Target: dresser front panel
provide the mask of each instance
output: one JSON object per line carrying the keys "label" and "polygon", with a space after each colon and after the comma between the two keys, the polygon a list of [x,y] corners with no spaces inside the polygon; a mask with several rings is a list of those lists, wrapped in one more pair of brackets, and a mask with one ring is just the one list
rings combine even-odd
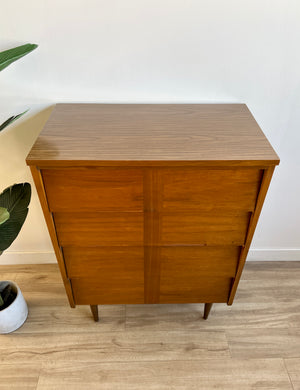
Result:
{"label": "dresser front panel", "polygon": [[106,212],[100,213],[84,212],[80,213],[74,211],[74,213],[54,213],[54,218],[59,244],[62,246],[84,246],[88,247],[99,246],[142,246],[144,241],[144,218],[143,213],[127,212]]}
{"label": "dresser front panel", "polygon": [[97,168],[64,168],[60,169],[46,169],[42,170],[42,174],[50,210],[54,212],[66,212],[99,211],[143,211],[143,171],[139,169]]}
{"label": "dresser front panel", "polygon": [[[261,178],[261,171],[256,169],[239,169],[151,168],[152,176],[144,169],[84,169],[66,168],[44,170],[43,175],[46,185],[49,204],[52,211],[59,243],[62,247],[68,276],[71,282],[75,304],[151,303],[226,302],[235,276],[241,247],[244,243],[252,211],[254,209]],[[85,200],[85,205],[74,208],[80,198],[72,197],[72,193],[80,194]],[[152,177],[153,184],[147,183],[147,177]],[[151,274],[152,284],[145,282]],[[81,179],[83,173],[87,174]]]}

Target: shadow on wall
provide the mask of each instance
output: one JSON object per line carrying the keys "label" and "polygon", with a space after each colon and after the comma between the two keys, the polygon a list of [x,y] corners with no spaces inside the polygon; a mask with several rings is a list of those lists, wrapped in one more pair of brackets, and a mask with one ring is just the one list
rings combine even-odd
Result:
{"label": "shadow on wall", "polygon": [[[15,172],[26,166],[25,160],[31,148],[49,117],[54,106],[50,106],[30,116],[30,112],[20,121],[14,122],[16,123],[1,132],[1,168],[0,173],[3,169],[13,180],[17,180],[19,175]],[[33,112],[34,108],[30,110]]]}

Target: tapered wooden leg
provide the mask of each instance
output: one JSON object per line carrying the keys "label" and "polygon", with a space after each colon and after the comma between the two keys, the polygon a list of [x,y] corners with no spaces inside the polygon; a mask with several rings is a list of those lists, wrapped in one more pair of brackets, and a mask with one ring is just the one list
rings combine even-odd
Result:
{"label": "tapered wooden leg", "polygon": [[90,305],[91,310],[93,315],[94,321],[97,322],[99,321],[98,308],[98,306],[96,305]]}
{"label": "tapered wooden leg", "polygon": [[202,317],[206,320],[208,317],[213,304],[214,303],[205,303],[204,312],[204,316]]}

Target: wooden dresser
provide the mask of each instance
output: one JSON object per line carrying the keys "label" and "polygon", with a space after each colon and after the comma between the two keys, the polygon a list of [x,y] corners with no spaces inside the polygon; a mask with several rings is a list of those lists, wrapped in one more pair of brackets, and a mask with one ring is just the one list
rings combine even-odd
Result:
{"label": "wooden dresser", "polygon": [[279,163],[278,157],[245,105],[239,104],[177,105],[116,105],[94,104],[57,104],[27,158],[33,176],[71,307],[78,305],[91,305],[94,320],[98,320],[98,304],[205,303],[204,319],[208,316],[213,301],[232,304],[254,232],[275,165]]}

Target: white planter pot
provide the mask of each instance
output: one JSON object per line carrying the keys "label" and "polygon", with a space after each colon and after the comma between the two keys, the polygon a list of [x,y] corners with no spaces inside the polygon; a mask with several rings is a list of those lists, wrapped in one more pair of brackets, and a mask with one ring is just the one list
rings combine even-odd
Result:
{"label": "white planter pot", "polygon": [[0,334],[10,333],[21,327],[27,318],[28,312],[28,308],[20,289],[14,282],[8,281],[0,281],[0,288],[1,290],[8,284],[12,285],[13,289],[17,294],[16,298],[11,304],[11,305],[4,309],[0,311]]}

